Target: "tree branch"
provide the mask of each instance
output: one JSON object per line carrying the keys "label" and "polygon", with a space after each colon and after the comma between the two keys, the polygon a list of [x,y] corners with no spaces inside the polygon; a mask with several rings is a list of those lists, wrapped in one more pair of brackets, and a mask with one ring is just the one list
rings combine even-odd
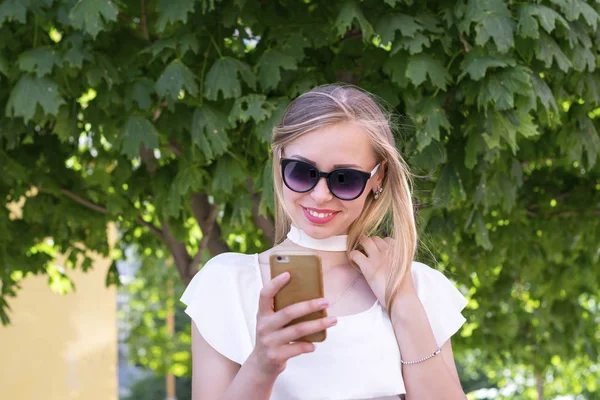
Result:
{"label": "tree branch", "polygon": [[[75,194],[67,189],[61,188],[60,191],[68,197],[80,204],[85,206],[95,211],[99,212],[103,214],[107,214],[109,212],[106,208]],[[38,189],[43,192],[50,193],[50,192],[44,189]]]}
{"label": "tree branch", "polygon": [[147,18],[145,0],[141,0],[141,17],[142,31],[145,39],[149,41],[150,41],[149,33],[148,31]]}
{"label": "tree branch", "polygon": [[253,191],[253,184],[252,180],[248,178],[246,181],[247,187],[253,204],[252,207],[252,212],[253,220],[255,224],[258,228],[262,230],[263,234],[272,246],[275,241],[275,229],[274,222],[270,218],[260,215],[259,210],[260,201],[260,197]]}
{"label": "tree branch", "polygon": [[[66,189],[62,188],[60,190],[61,193],[78,203],[90,209],[103,214],[108,214],[108,211],[106,207],[99,205],[76,194]],[[162,239],[163,237],[163,232],[158,228],[151,223],[144,221],[142,217],[140,216],[136,217],[136,222],[143,226],[147,227],[150,231]],[[40,192],[44,193],[53,194],[53,192],[49,190],[42,188],[37,188]]]}
{"label": "tree branch", "polygon": [[167,220],[160,220],[163,228],[163,234],[162,236],[169,250],[173,257],[181,279],[187,287],[193,276],[189,276],[187,272],[187,268],[191,261],[191,259],[184,243],[176,240],[172,232],[170,225]]}
{"label": "tree branch", "polygon": [[216,220],[218,213],[218,206],[214,204],[210,206],[210,210],[206,219],[204,222],[206,229],[202,229],[203,236],[199,244],[197,253],[192,261],[188,267],[188,274],[192,275],[196,272],[201,260],[202,256],[204,252],[207,248],[213,232],[214,228],[216,224]]}
{"label": "tree branch", "polygon": [[[209,203],[207,195],[200,193],[193,193],[190,200],[191,209],[203,233],[208,232],[209,228],[206,224],[211,208],[211,204]],[[229,251],[229,247],[227,245],[221,238],[221,231],[219,225],[214,221],[212,228],[210,237],[207,246],[212,256]]]}

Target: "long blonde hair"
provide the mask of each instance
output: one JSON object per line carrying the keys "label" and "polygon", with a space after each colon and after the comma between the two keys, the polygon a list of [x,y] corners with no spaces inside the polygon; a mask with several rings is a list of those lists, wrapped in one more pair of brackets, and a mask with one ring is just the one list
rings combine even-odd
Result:
{"label": "long blonde hair", "polygon": [[272,147],[275,196],[275,244],[281,243],[290,229],[291,219],[283,201],[282,183],[280,167],[281,150],[288,144],[305,133],[330,125],[346,122],[357,123],[368,133],[372,141],[372,146],[377,162],[386,161],[384,177],[382,183],[383,191],[376,201],[371,193],[367,198],[361,215],[349,226],[347,254],[359,247],[359,241],[362,235],[371,236],[382,233],[395,239],[391,248],[391,259],[393,263],[386,287],[385,306],[390,317],[393,304],[402,281],[415,256],[417,245],[417,234],[412,201],[412,177],[404,160],[396,147],[391,127],[391,116],[385,112],[368,92],[353,86],[336,84],[317,87],[301,95],[291,102],[278,125],[274,128]]}

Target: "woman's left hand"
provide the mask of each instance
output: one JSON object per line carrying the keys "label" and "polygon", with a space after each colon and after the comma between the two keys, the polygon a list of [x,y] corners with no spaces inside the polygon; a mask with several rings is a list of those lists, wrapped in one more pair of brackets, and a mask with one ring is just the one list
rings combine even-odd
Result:
{"label": "woman's left hand", "polygon": [[[377,236],[369,238],[365,236],[359,242],[367,255],[357,250],[351,251],[349,255],[350,260],[357,264],[361,270],[364,277],[381,304],[385,307],[385,293],[387,280],[391,269],[391,246],[393,242],[392,238],[387,237],[383,239]],[[414,286],[411,270],[409,267],[402,283],[399,293],[416,295],[416,290]]]}

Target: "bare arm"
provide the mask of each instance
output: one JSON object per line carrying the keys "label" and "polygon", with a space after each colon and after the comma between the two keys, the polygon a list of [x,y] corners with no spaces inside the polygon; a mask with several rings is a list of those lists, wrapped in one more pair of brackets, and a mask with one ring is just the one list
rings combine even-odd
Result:
{"label": "bare arm", "polygon": [[202,336],[192,321],[192,353],[193,357],[192,400],[218,400],[233,399],[266,400],[270,397],[275,378],[270,381],[257,375],[256,368],[252,368],[252,360],[250,359],[242,366],[225,357],[210,346]]}
{"label": "bare arm", "polygon": [[[442,346],[442,351],[439,355],[419,363],[408,365],[403,365],[402,370],[408,400],[415,399],[466,399],[459,380],[452,352],[450,339]],[[392,321],[398,344],[404,361],[411,361],[419,359],[432,353],[437,347],[433,332],[425,311],[416,293],[399,296],[393,307],[392,316]]]}
{"label": "bare arm", "polygon": [[257,336],[255,348],[241,367],[218,352],[202,337],[196,325],[192,323],[192,353],[193,359],[192,400],[269,400],[277,376],[285,370],[289,358],[314,351],[314,344],[305,342],[294,342],[300,337],[327,329],[336,323],[335,319],[322,318],[298,323],[285,327],[290,322],[300,317],[328,307],[327,302],[322,303],[317,299],[305,301],[288,306],[277,312],[273,312],[273,296],[289,281],[289,273],[284,273],[273,279],[264,286],[260,294],[257,322]]}

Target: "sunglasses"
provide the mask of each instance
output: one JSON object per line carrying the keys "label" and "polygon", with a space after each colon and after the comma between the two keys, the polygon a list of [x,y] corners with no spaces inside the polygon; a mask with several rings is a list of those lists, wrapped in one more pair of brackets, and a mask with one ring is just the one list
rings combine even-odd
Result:
{"label": "sunglasses", "polygon": [[367,181],[376,173],[380,165],[378,163],[370,173],[350,168],[340,168],[327,173],[319,170],[313,165],[303,161],[292,159],[282,158],[280,161],[283,181],[288,188],[293,191],[299,193],[304,193],[313,189],[317,184],[321,177],[325,178],[330,192],[337,198],[341,200],[353,200],[361,196],[366,186]]}

